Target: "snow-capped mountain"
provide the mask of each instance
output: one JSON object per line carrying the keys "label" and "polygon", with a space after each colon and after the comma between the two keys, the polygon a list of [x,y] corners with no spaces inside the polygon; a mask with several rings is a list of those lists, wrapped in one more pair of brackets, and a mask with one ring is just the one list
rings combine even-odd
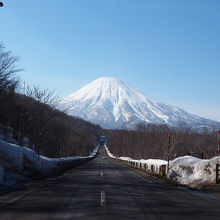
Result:
{"label": "snow-capped mountain", "polygon": [[139,122],[146,123],[167,124],[171,126],[178,126],[182,123],[195,127],[212,125],[215,122],[188,113],[182,109],[165,104],[156,102],[150,99],[141,92],[127,84],[127,83],[121,80],[113,78],[102,77],[94,81],[72,94],[61,100],[59,104],[59,109],[66,109],[68,114],[82,118],[93,123],[98,124],[104,128],[134,128]]}

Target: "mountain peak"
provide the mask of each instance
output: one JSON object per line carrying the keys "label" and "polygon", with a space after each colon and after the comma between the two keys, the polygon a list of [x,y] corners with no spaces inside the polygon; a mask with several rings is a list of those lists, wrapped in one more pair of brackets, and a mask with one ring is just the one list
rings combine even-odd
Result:
{"label": "mountain peak", "polygon": [[125,82],[120,79],[112,77],[101,77],[97,79],[88,84],[88,85],[92,84],[94,86],[101,85],[106,84],[104,85],[111,84],[122,84],[120,83],[124,84]]}
{"label": "mountain peak", "polygon": [[100,82],[106,82],[104,81],[109,82],[118,82],[123,81],[117,78],[111,77],[101,77],[97,79],[92,82],[97,82],[95,81]]}
{"label": "mountain peak", "polygon": [[134,128],[139,123],[144,123],[167,124],[173,126],[177,126],[183,122],[194,127],[206,124],[211,124],[212,121],[195,116],[188,113],[181,109],[153,101],[141,92],[120,79],[109,77],[101,77],[92,82],[60,101],[60,108],[68,109],[68,114],[80,117],[93,123],[101,125],[104,128]]}

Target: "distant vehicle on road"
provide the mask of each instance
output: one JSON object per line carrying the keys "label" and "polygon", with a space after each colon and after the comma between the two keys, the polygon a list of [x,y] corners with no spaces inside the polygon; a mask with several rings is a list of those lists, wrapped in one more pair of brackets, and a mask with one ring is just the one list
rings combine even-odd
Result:
{"label": "distant vehicle on road", "polygon": [[108,157],[104,156],[103,155],[103,159],[106,159]]}
{"label": "distant vehicle on road", "polygon": [[100,136],[99,143],[99,145],[105,145],[107,140],[107,137],[105,136]]}

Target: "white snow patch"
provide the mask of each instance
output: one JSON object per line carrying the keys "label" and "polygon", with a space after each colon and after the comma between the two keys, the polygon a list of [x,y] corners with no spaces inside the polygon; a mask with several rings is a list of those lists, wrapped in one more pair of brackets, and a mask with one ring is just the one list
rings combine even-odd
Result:
{"label": "white snow patch", "polygon": [[[215,183],[216,179],[216,165],[218,162],[218,157],[216,157],[209,159],[201,159],[191,156],[182,156],[184,157],[179,157],[172,161],[170,161],[169,168],[169,172],[167,176],[185,185],[192,184],[206,184]],[[153,172],[158,173],[160,173],[160,169],[161,165],[166,165],[167,167],[167,161],[163,160],[155,159],[150,159],[144,160],[146,159],[137,160],[127,157],[115,157],[109,150],[105,145],[105,148],[109,157],[121,160],[129,163],[130,162],[134,162],[136,167],[140,167],[140,163],[143,169],[145,164],[146,164],[146,169],[151,171],[153,167]]]}
{"label": "white snow patch", "polygon": [[193,157],[194,156],[183,156],[185,157],[180,157],[170,162],[170,167],[168,176],[171,178],[176,180],[182,184],[186,184],[187,185],[193,183],[215,183],[216,177],[216,165],[218,162],[218,157],[215,157],[211,159],[206,159],[206,160]]}
{"label": "white snow patch", "polygon": [[36,154],[36,152],[31,149],[13,144],[8,143],[4,141],[0,140],[0,163],[2,167],[3,165],[5,172],[6,170],[16,172],[21,174],[25,172],[36,173],[47,176],[56,174],[61,172],[68,168],[70,168],[76,165],[86,161],[96,156],[98,149],[98,147],[88,156],[83,157],[75,156],[63,158],[49,158]]}
{"label": "white snow patch", "polygon": [[[105,149],[109,157],[114,158],[118,158],[114,156],[109,150],[105,144]],[[127,158],[128,158],[128,157],[127,156]]]}
{"label": "white snow patch", "polygon": [[143,169],[145,165],[147,170],[151,170],[151,169],[153,165],[153,171],[157,173],[160,173],[160,166],[163,165],[167,165],[167,161],[159,159],[144,159],[136,160],[129,157],[116,157],[111,153],[107,147],[106,145],[105,148],[109,157],[116,159],[117,159],[127,162],[133,162],[138,164],[138,167],[140,167],[140,163]]}
{"label": "white snow patch", "polygon": [[23,153],[22,148],[14,144],[10,144],[4,141],[0,140],[0,161],[1,165],[5,168],[19,172],[19,173],[22,172],[23,168]]}
{"label": "white snow patch", "polygon": [[2,165],[0,163],[0,183],[2,183],[4,178],[4,169]]}

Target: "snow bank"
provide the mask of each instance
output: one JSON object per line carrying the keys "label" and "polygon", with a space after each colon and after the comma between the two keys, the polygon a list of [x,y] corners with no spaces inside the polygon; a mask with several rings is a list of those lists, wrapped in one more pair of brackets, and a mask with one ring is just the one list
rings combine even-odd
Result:
{"label": "snow bank", "polygon": [[141,158],[140,163],[147,164],[145,165],[149,168],[147,169],[151,169],[151,171],[155,172],[160,174],[161,170],[161,166],[163,165],[167,165],[167,161],[159,159],[148,159],[146,160],[142,159]]}
{"label": "snow bank", "polygon": [[114,158],[116,158],[109,150],[105,144],[105,149],[109,157]]}
{"label": "snow bank", "polygon": [[[205,160],[201,159],[191,156],[182,156],[184,157],[179,157],[172,161],[170,161],[169,168],[169,172],[167,176],[185,185],[194,184],[204,184],[215,183],[216,179],[216,165],[218,162],[218,157],[213,157],[215,158]],[[143,160],[145,159],[135,160],[131,158],[127,157],[115,157],[109,150],[105,145],[106,151],[109,157],[119,160],[124,162],[131,166],[151,171],[155,173],[160,173],[161,165],[167,165],[167,161],[164,160],[154,159]]]}
{"label": "snow bank", "polygon": [[19,173],[22,172],[23,168],[23,153],[20,147],[14,144],[10,144],[4,141],[0,140],[0,162],[3,167],[7,169],[13,170],[19,172]]}
{"label": "snow bank", "polygon": [[0,183],[3,182],[4,176],[4,169],[2,165],[0,163]]}
{"label": "snow bank", "polygon": [[138,168],[140,168],[151,171],[156,173],[160,173],[161,167],[161,165],[167,165],[167,161],[158,159],[147,159],[135,160],[129,157],[116,157],[111,153],[107,147],[106,145],[105,147],[106,151],[109,157],[120,160],[128,164],[129,165],[134,166]]}
{"label": "snow bank", "polygon": [[13,171],[24,174],[29,173],[27,174],[32,174],[36,173],[41,175],[46,176],[57,174],[69,168],[87,161],[95,157],[98,151],[98,147],[88,156],[84,157],[80,157],[76,156],[77,157],[55,158],[49,158],[36,154],[36,152],[31,149],[25,147],[21,147],[13,144],[10,144],[1,140],[0,141],[0,163],[4,168],[6,170]]}
{"label": "snow bank", "polygon": [[196,158],[192,156],[183,156],[185,157],[180,157],[170,162],[170,167],[168,175],[171,178],[176,180],[182,184],[186,184],[186,185],[194,183],[215,183],[216,177],[216,165],[218,161],[218,157],[215,157],[211,159],[207,160]]}

